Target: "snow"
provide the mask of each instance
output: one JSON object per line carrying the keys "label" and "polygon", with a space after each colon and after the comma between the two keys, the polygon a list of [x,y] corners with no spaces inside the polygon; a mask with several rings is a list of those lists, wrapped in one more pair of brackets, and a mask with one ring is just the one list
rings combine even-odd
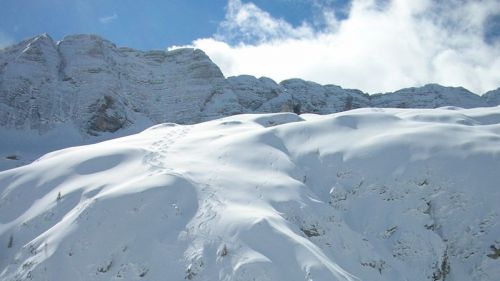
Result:
{"label": "snow", "polygon": [[500,93],[498,89],[479,96],[461,87],[447,87],[431,84],[416,88],[403,89],[392,93],[370,95],[354,89],[347,89],[334,85],[322,85],[300,79],[289,79],[278,83],[266,77],[257,78],[247,75],[225,78],[219,68],[200,50],[187,48],[170,51],[143,51],[117,46],[109,41],[94,35],[70,35],[57,42],[45,33],[0,50],[0,171],[26,164],[51,151],[77,145],[89,144],[142,131],[152,125],[167,122],[183,124],[192,124],[241,113],[266,113],[287,112],[327,114],[364,107],[429,108],[452,106],[464,108],[494,106],[500,105]]}
{"label": "snow", "polygon": [[[116,138],[141,132],[141,128],[145,128],[155,124],[144,118],[137,118],[135,126],[131,126],[114,133],[103,133],[97,136],[91,136],[83,134],[72,123],[65,123],[59,124],[54,128],[41,135],[38,130],[28,129],[0,128],[0,171],[22,166],[30,163],[47,153],[64,148],[86,144],[91,144],[109,139]],[[15,156],[15,159],[8,158]]]}
{"label": "snow", "polygon": [[446,107],[435,109],[394,109],[366,108],[328,115],[282,113],[237,115],[194,125],[160,124],[133,135],[89,145],[69,148],[53,152],[28,165],[0,173],[0,280],[325,280],[498,280],[500,273],[499,260],[492,257],[492,246],[500,248],[499,200],[500,196],[500,107],[464,109]]}

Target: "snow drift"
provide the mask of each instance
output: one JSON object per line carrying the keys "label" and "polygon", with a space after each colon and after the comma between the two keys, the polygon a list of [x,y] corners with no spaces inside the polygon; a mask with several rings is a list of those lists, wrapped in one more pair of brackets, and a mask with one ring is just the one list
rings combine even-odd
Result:
{"label": "snow drift", "polygon": [[450,107],[435,109],[361,109],[325,116],[292,114],[238,115],[194,125],[160,124],[135,135],[91,145],[70,148],[47,154],[32,164],[0,173],[0,280],[335,280],[498,280],[500,276],[500,203],[500,107],[468,109]]}

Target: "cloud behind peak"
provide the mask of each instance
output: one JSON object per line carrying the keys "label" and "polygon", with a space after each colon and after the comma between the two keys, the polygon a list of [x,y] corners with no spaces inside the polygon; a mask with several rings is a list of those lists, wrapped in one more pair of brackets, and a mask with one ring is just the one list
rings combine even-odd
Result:
{"label": "cloud behind peak", "polygon": [[317,15],[324,24],[319,27],[313,23],[305,21],[295,26],[281,18],[276,18],[253,3],[236,0],[229,0],[225,20],[220,24],[217,34],[210,38],[199,39],[193,42],[194,46],[202,49],[219,65],[226,76],[245,74],[270,77],[278,81],[293,77],[297,77],[325,84],[337,84],[344,87],[357,88],[371,92],[385,92],[405,87],[436,83],[452,86],[463,86],[477,93],[482,93],[500,86],[500,43],[485,36],[491,19],[500,14],[500,0],[469,1],[455,0],[438,1],[424,0],[413,1],[403,0],[382,1],[378,0],[352,0],[344,19],[337,18],[333,6],[324,5]]}

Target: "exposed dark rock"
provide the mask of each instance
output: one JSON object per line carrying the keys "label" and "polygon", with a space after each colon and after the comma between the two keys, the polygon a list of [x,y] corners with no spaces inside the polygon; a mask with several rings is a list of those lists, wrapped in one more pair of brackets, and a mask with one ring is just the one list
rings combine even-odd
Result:
{"label": "exposed dark rock", "polygon": [[500,258],[500,248],[498,248],[494,245],[491,245],[490,248],[492,252],[493,253],[487,254],[487,258],[488,257],[492,259],[496,259]]}
{"label": "exposed dark rock", "polygon": [[112,96],[104,96],[104,98],[98,101],[89,108],[89,111],[95,113],[90,121],[88,129],[89,134],[96,135],[100,132],[114,132],[121,128],[123,128],[127,122],[127,118],[124,114],[125,111],[122,108],[115,100]]}

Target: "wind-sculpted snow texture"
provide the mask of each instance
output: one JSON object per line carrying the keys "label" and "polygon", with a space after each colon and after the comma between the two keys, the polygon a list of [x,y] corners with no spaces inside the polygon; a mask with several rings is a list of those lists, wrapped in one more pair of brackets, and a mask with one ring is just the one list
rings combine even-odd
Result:
{"label": "wind-sculpted snow texture", "polygon": [[450,107],[438,109],[358,109],[326,116],[288,113],[253,115],[238,115],[194,125],[160,124],[135,135],[91,145],[51,152],[32,164],[0,173],[0,280],[282,280],[367,280],[402,281],[442,280],[467,281],[473,280],[498,281],[500,276],[500,185],[500,108],[460,109]]}
{"label": "wind-sculpted snow texture", "polygon": [[167,122],[190,124],[240,113],[257,113],[286,112],[327,114],[364,107],[434,108],[444,106],[455,106],[465,108],[500,105],[499,90],[493,91],[481,97],[461,88],[445,87],[433,84],[418,88],[404,89],[396,92],[371,96],[358,90],[345,89],[334,85],[321,85],[299,79],[290,79],[277,83],[268,78],[257,78],[245,75],[225,78],[218,67],[200,50],[190,49],[180,49],[172,51],[142,51],[118,47],[106,40],[92,35],[71,35],[56,43],[49,35],[40,35],[0,51],[0,170],[26,164],[47,152],[76,145],[86,144],[138,132],[152,125]]}

